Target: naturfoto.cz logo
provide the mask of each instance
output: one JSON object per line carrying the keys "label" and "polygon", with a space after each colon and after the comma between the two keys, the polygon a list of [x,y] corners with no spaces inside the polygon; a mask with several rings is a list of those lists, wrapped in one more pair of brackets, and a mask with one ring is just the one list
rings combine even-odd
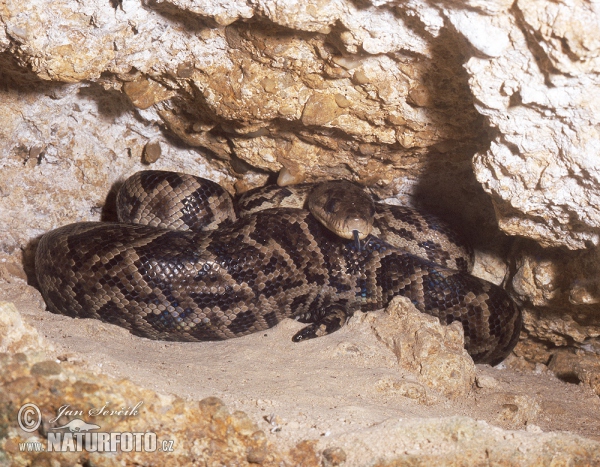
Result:
{"label": "naturfoto.cz logo", "polygon": [[[38,441],[27,441],[19,445],[20,451],[77,452],[154,452],[158,451],[172,452],[174,448],[174,442],[170,440],[163,440],[159,442],[155,432],[102,432],[100,425],[87,421],[82,418],[73,418],[62,425],[47,429],[47,435],[46,444]],[[31,402],[22,406],[18,413],[18,425],[25,433],[32,433],[39,429],[42,422],[42,416],[39,407]],[[118,410],[112,410],[106,405],[101,408],[95,408],[87,410],[87,415],[91,417],[106,416],[117,416],[126,417],[138,415],[138,410],[143,402],[139,402],[133,408],[129,407]],[[69,416],[84,417],[84,412],[80,410],[74,410],[66,405],[60,407],[56,416],[47,421],[51,424],[57,422],[60,418]]]}

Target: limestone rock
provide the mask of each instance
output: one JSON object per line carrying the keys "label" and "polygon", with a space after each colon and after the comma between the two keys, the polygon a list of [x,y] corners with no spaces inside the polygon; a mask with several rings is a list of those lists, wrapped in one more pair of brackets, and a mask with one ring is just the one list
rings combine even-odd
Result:
{"label": "limestone rock", "polygon": [[[111,187],[134,172],[147,168],[142,161],[142,155],[147,143],[160,143],[162,157],[151,167],[194,173],[219,181],[232,190],[233,177],[226,174],[225,168],[217,163],[208,167],[193,149],[171,144],[156,124],[161,118],[153,111],[149,110],[141,116],[123,95],[107,91],[96,85],[64,85],[25,80],[25,86],[34,86],[39,90],[35,98],[25,97],[21,88],[16,86],[0,93],[0,114],[4,122],[0,129],[0,151],[3,155],[0,188],[2,223],[0,227],[0,252],[20,258],[21,250],[26,250],[42,233],[70,222],[99,219],[109,213]],[[11,83],[10,76],[0,71],[2,83]]]}
{"label": "limestone rock", "polygon": [[475,252],[474,266],[470,274],[483,279],[500,286],[503,284],[509,275],[508,266],[505,259],[495,252],[485,252],[480,250]]}
{"label": "limestone rock", "polygon": [[543,249],[529,244],[516,246],[513,256],[515,273],[512,278],[512,286],[519,299],[535,306],[559,306],[574,309],[581,305],[594,305],[600,302],[600,288],[597,280],[598,266],[600,258],[599,250],[595,249],[576,252],[570,255],[565,255],[563,251],[555,249]]}
{"label": "limestone rock", "polygon": [[597,7],[584,2],[519,1],[515,5],[516,17],[506,16],[490,18],[508,37],[504,50],[496,57],[471,57],[465,66],[471,76],[470,84],[479,111],[498,132],[487,151],[478,153],[474,160],[474,169],[478,180],[493,197],[500,228],[510,234],[532,238],[544,246],[565,246],[571,249],[578,249],[597,244],[600,224],[598,189],[599,174],[594,154],[600,149],[600,135],[597,128],[600,97],[599,76],[591,71],[598,67],[599,48],[593,37],[600,23]]}
{"label": "limestone rock", "polygon": [[[115,461],[114,455],[83,449],[79,452],[70,452],[62,440],[71,434],[65,432],[53,449],[59,452],[35,452],[35,448],[22,450],[22,443],[39,444],[44,451],[49,448],[48,432],[77,418],[93,424],[103,432],[116,433],[156,433],[159,448],[161,455],[169,456],[169,465],[189,465],[191,461],[217,462],[221,465],[247,465],[252,462],[268,465],[280,465],[282,457],[243,412],[230,412],[217,398],[207,398],[195,404],[178,398],[162,396],[140,388],[125,380],[115,381],[104,375],[90,374],[68,363],[41,362],[54,364],[59,371],[50,371],[40,363],[32,365],[23,354],[14,355],[0,354],[3,370],[0,384],[2,423],[7,428],[0,439],[0,455],[15,462],[40,464],[44,462],[61,463],[83,462],[106,466],[118,465],[155,464],[157,454],[154,450],[140,451],[139,446],[128,452],[124,447]],[[41,413],[42,424],[34,432],[24,432],[17,424],[19,408],[31,401],[30,390],[35,387],[36,391],[34,400]],[[112,410],[123,411],[124,415],[102,415]],[[70,410],[72,414],[59,416],[65,407]]]}
{"label": "limestone rock", "polygon": [[600,395],[600,357],[596,354],[583,354],[583,352],[577,355],[567,350],[562,350],[555,353],[549,365],[549,369],[562,379],[569,381],[575,380],[589,386],[596,394]]}
{"label": "limestone rock", "polygon": [[[576,252],[567,257],[561,250],[549,250],[529,245],[517,245],[514,251],[513,266],[514,274],[511,280],[511,286],[514,294],[522,304],[524,320],[524,331],[538,343],[522,354],[534,362],[548,363],[553,348],[572,346],[584,351],[596,353],[600,350],[600,324],[595,307],[600,300],[600,290],[598,286],[598,250]],[[539,355],[535,357],[534,347],[545,343],[545,349],[539,347]]]}
{"label": "limestone rock", "polygon": [[[417,374],[420,383],[449,397],[460,397],[470,392],[475,380],[475,365],[464,348],[463,326],[456,322],[448,326],[441,325],[438,319],[420,312],[405,297],[397,297],[392,300],[385,313],[374,319],[372,323],[373,332],[396,354],[400,367]],[[414,398],[421,399],[419,390],[413,397],[410,389],[404,387],[396,389]]]}
{"label": "limestone rock", "polygon": [[[321,441],[320,446],[334,444],[347,451],[347,465],[371,465],[379,467],[398,467],[408,465],[426,465],[447,466],[488,464],[505,465],[550,465],[554,463],[573,463],[577,465],[593,465],[600,461],[597,441],[575,438],[568,434],[541,433],[540,430],[503,432],[485,422],[459,417],[449,417],[442,419],[415,419],[390,420],[373,427],[369,430]],[[376,459],[376,462],[359,463],[365,459]],[[384,454],[389,450],[400,454],[390,455]]]}
{"label": "limestone rock", "polygon": [[493,409],[496,413],[496,421],[503,426],[513,429],[517,429],[528,424],[535,419],[540,410],[540,406],[534,398],[527,395],[519,395],[511,393],[504,393],[499,397],[500,401],[496,403]]}
{"label": "limestone rock", "polygon": [[566,74],[577,75],[590,72],[598,72],[600,68],[600,40],[596,34],[600,21],[599,16],[600,10],[597,4],[583,1],[553,3],[553,2],[536,3],[520,0],[517,5],[523,17],[527,32],[535,37],[547,58],[555,68]]}
{"label": "limestone rock", "polygon": [[29,325],[24,323],[18,310],[12,303],[8,302],[0,301],[0,352],[7,353],[29,353],[32,357],[40,352],[44,350],[51,350],[43,341],[36,330]]}
{"label": "limestone rock", "polygon": [[[3,31],[0,43],[5,52],[2,61],[26,64],[39,79],[65,83],[99,82],[104,88],[126,93],[139,109],[150,109],[150,124],[158,124],[157,109],[168,127],[186,142],[225,154],[231,151],[212,140],[219,134],[233,146],[237,157],[262,170],[277,171],[299,161],[309,179],[341,176],[386,185],[405,175],[406,167],[417,177],[431,156],[431,149],[486,146],[485,128],[475,108],[497,132],[487,150],[477,152],[474,163],[476,176],[493,198],[500,227],[509,234],[530,237],[547,246],[563,245],[575,249],[597,244],[600,222],[596,166],[588,155],[598,151],[597,115],[599,46],[594,34],[599,24],[598,8],[585,2],[518,1],[511,11],[507,1],[457,3],[416,0],[388,8],[379,2],[368,2],[360,9],[351,2],[325,1],[307,8],[266,0],[250,5],[240,2],[194,2],[177,0],[141,3],[130,1],[118,2],[32,0],[6,3],[0,13]],[[51,161],[54,153],[73,148],[40,135],[23,136],[23,154],[39,146],[43,162]],[[366,161],[353,156],[365,144],[378,144],[377,155]],[[287,157],[298,137],[305,143],[305,158]],[[16,112],[8,119],[20,123]],[[465,60],[468,77],[460,68]]]}
{"label": "limestone rock", "polygon": [[563,314],[554,312],[524,309],[524,327],[531,335],[546,342],[550,342],[556,346],[561,346],[574,345],[585,348],[590,345],[590,350],[595,351],[593,341],[600,337],[600,327],[594,323],[594,315],[587,315],[583,313],[574,316],[569,314]]}
{"label": "limestone rock", "polygon": [[498,383],[496,379],[488,375],[483,374],[480,374],[476,375],[476,384],[478,388],[483,388],[492,389],[496,387],[497,387]]}
{"label": "limestone rock", "polygon": [[144,110],[162,101],[170,98],[174,96],[175,92],[169,92],[165,87],[150,79],[142,79],[144,78],[123,83],[123,91],[137,108]]}
{"label": "limestone rock", "polygon": [[[283,465],[328,466],[404,465],[408,462],[436,465],[466,465],[480,458],[482,463],[544,465],[557,461],[593,465],[599,462],[599,442],[567,433],[546,433],[528,422],[528,430],[516,431],[504,430],[467,417],[389,418],[364,430],[346,430],[343,434],[296,442],[287,450],[278,449],[244,412],[231,410],[217,397],[207,397],[197,402],[160,394],[137,386],[126,379],[116,380],[98,371],[92,372],[70,362],[31,358],[31,353],[0,353],[0,423],[3,429],[0,433],[0,459],[19,465],[89,464],[104,466],[155,465],[158,459],[168,459],[168,464],[176,466],[199,462],[217,465],[250,465],[279,466]],[[156,433],[160,448],[168,451],[143,452],[122,450],[116,453],[90,452],[45,452],[35,449],[48,447],[49,433],[73,420],[82,420],[100,427],[91,431],[111,433]],[[520,424],[534,416],[539,409],[532,397],[507,393],[494,408],[505,423]],[[20,407],[33,400],[40,411],[42,423],[32,431],[26,433],[18,424]],[[20,329],[19,319],[13,319],[1,330],[0,339]],[[18,311],[13,307],[8,313],[18,317]],[[68,436],[67,430],[62,430],[62,436]],[[33,428],[27,422],[25,428]]]}

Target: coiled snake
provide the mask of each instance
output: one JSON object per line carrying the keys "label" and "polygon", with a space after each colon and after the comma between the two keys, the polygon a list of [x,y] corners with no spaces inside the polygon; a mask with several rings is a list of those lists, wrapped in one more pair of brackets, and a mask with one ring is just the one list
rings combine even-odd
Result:
{"label": "coiled snake", "polygon": [[[348,182],[331,182],[317,186],[303,185],[296,188],[269,187],[242,197],[238,202],[238,220],[230,196],[214,182],[175,172],[142,171],[125,181],[117,197],[119,223],[83,222],[65,226],[43,235],[36,253],[36,270],[40,289],[50,311],[75,317],[96,318],[128,328],[132,333],[153,339],[187,341],[220,340],[244,335],[272,327],[289,316],[310,324],[293,337],[296,341],[323,335],[338,329],[355,310],[382,309],[396,294],[408,297],[419,310],[438,317],[445,325],[459,319],[465,330],[465,348],[476,362],[497,364],[507,356],[518,340],[522,318],[519,310],[503,289],[469,274],[472,253],[444,223],[431,216],[404,207],[375,203],[358,187]],[[302,201],[308,196],[312,211],[287,206],[290,198]],[[328,229],[318,220],[332,219]],[[265,204],[279,207],[262,210]]]}

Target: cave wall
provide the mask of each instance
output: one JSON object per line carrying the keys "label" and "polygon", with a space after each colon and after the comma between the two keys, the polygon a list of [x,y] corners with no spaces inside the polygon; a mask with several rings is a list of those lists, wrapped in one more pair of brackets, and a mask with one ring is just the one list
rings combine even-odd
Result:
{"label": "cave wall", "polygon": [[478,274],[506,286],[525,309],[525,340],[516,353],[530,362],[548,364],[561,348],[576,349],[594,360],[600,351],[598,234],[600,230],[599,108],[599,6],[589,1],[508,1],[446,0],[289,2],[285,1],[93,0],[8,0],[0,4],[0,141],[1,275],[22,274],[20,266],[42,233],[69,222],[107,217],[107,196],[126,176],[146,167],[184,171],[211,178],[236,194],[277,179],[281,184],[347,177],[372,188],[379,197],[423,206],[449,219],[471,239],[479,251]]}

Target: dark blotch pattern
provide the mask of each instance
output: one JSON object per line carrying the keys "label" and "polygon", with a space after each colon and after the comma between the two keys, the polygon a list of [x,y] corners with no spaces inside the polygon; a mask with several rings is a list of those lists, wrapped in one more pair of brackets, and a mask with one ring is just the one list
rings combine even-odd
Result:
{"label": "dark blotch pattern", "polygon": [[[145,170],[125,181],[117,200],[127,204],[119,207],[120,223],[76,223],[48,232],[40,241],[36,256],[36,269],[41,290],[50,311],[76,317],[92,317],[122,326],[139,335],[154,339],[192,341],[227,339],[270,328],[288,316],[311,324],[293,338],[297,340],[324,335],[340,327],[355,309],[372,310],[385,306],[396,295],[406,296],[422,311],[438,317],[442,323],[461,322],[465,331],[466,348],[476,361],[495,364],[505,358],[517,342],[521,326],[521,313],[503,289],[469,275],[471,250],[454,242],[458,237],[445,224],[409,208],[375,205],[375,231],[360,244],[337,237],[305,210],[292,208],[268,209],[237,219],[229,197],[217,185],[188,175]],[[259,206],[258,197],[283,203],[295,190],[270,188],[246,198],[245,205]],[[208,232],[194,223],[199,217],[213,226]]]}

